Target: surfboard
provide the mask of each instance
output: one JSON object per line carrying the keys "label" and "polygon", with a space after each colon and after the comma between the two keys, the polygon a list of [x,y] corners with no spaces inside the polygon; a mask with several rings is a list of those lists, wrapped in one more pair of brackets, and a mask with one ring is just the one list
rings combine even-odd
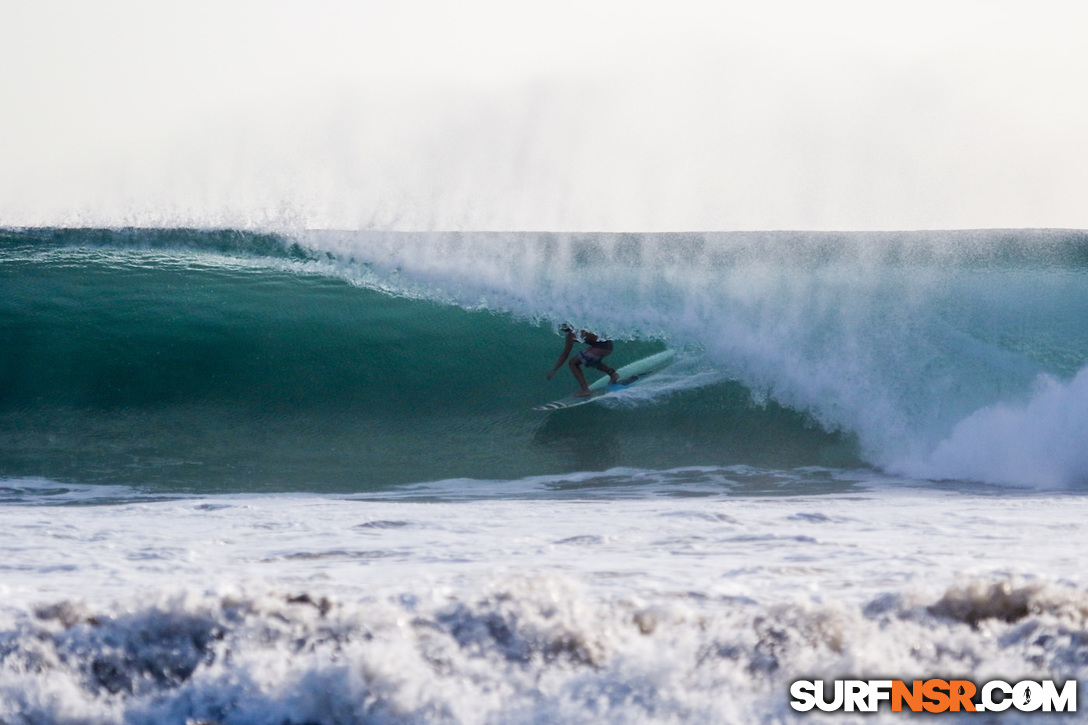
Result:
{"label": "surfboard", "polygon": [[666,350],[616,369],[620,381],[612,385],[606,376],[589,385],[590,395],[582,397],[570,396],[532,408],[537,411],[552,411],[584,405],[609,394],[632,386],[672,363],[676,356],[675,350]]}

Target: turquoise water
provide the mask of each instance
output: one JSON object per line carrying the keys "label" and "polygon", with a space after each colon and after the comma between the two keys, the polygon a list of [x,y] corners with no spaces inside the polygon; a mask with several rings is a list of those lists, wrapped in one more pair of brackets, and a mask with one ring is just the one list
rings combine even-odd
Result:
{"label": "turquoise water", "polygon": [[[776,723],[809,721],[789,706],[789,685],[797,679],[1050,679],[1088,684],[1088,583],[1083,566],[1088,453],[1088,234],[1056,231],[623,235],[310,233],[287,235],[175,230],[8,230],[0,241],[0,722],[133,724],[552,723]],[[615,339],[614,366],[672,347],[679,360],[640,385],[573,409],[544,414],[530,409],[574,390],[569,372],[544,379],[562,347],[562,321]],[[904,717],[885,708],[866,720],[896,723]],[[1035,717],[1009,711],[1002,721],[1027,723]]]}
{"label": "turquoise water", "polygon": [[[265,263],[265,258],[239,260],[189,248],[165,252],[142,249],[62,247],[3,263],[2,355],[3,385],[0,394],[0,477],[40,476],[64,481],[137,484],[164,490],[370,490],[399,483],[457,477],[492,479],[623,466],[658,467],[703,464],[803,465],[834,456],[850,461],[842,436],[824,433],[802,414],[776,405],[754,405],[743,386],[727,380],[634,410],[597,407],[549,417],[530,408],[574,389],[568,372],[552,383],[543,377],[563,347],[550,326],[494,313],[385,294],[341,279]],[[664,349],[664,340],[625,340],[611,359],[617,366]],[[704,425],[708,411],[734,422],[727,427]]]}
{"label": "turquoise water", "polygon": [[[165,491],[363,491],[444,478],[506,479],[623,467],[752,466],[777,471],[868,466],[909,475],[1032,485],[1079,485],[1088,480],[1088,468],[1076,454],[1053,459],[1045,439],[1016,463],[1039,480],[1011,480],[940,449],[964,421],[997,405],[1022,409],[1028,431],[1048,428],[1026,408],[1044,380],[1053,383],[1066,432],[1083,435],[1075,377],[1088,357],[1088,236],[1078,232],[915,233],[899,235],[566,235],[309,233],[300,237],[177,230],[11,230],[0,242],[0,477],[134,485]],[[548,415],[530,410],[575,388],[565,369],[551,383],[543,378],[563,346],[556,325],[565,319],[616,338],[615,367],[672,346],[682,359],[639,394]],[[961,447],[1001,445],[985,436],[1016,435],[983,423]]]}

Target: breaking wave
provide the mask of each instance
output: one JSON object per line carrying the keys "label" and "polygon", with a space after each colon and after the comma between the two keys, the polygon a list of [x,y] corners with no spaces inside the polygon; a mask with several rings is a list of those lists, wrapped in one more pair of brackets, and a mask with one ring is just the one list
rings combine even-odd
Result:
{"label": "breaking wave", "polygon": [[[1084,365],[1088,357],[1088,236],[1081,232],[1024,231],[884,233],[625,234],[311,232],[291,237],[230,231],[148,230],[10,230],[0,237],[0,267],[5,293],[0,310],[0,476],[163,486],[349,490],[451,477],[506,478],[616,467],[871,465],[909,476],[1034,486],[1080,486],[1088,480],[1088,464],[1078,442],[1088,438]],[[562,345],[554,330],[565,320],[617,339],[614,364],[674,347],[682,361],[637,394],[542,418],[528,409],[569,392],[573,381],[542,379]]]}

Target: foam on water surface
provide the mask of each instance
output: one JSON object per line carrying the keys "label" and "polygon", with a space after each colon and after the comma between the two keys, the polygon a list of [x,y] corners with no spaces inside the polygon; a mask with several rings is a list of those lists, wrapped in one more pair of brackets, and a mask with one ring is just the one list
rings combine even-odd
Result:
{"label": "foam on water surface", "polygon": [[846,677],[962,675],[971,679],[1085,678],[1088,584],[1081,574],[1085,504],[1078,496],[997,496],[857,482],[848,493],[817,495],[407,503],[314,496],[222,496],[97,506],[28,506],[0,509],[4,569],[0,639],[0,717],[10,722],[444,722],[776,722],[795,717],[788,705],[788,684],[800,676]]}
{"label": "foam on water surface", "polygon": [[[21,230],[0,233],[0,657],[0,723],[26,723],[772,723],[792,720],[787,687],[796,678],[1086,679],[1085,480],[1086,244],[1083,232],[1040,231],[876,234],[420,234],[312,232],[294,236],[176,230]],[[565,320],[616,339],[615,366],[674,347],[681,359],[646,383],[560,415],[540,416],[529,408],[565,393],[543,377],[562,345],[557,326]]]}

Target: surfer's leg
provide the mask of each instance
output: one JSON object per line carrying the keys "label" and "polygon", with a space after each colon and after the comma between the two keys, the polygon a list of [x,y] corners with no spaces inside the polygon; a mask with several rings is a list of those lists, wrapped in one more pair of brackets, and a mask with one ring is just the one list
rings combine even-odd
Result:
{"label": "surfer's leg", "polygon": [[611,383],[615,384],[619,381],[619,377],[615,370],[604,364],[603,358],[611,353],[611,350],[603,349],[593,349],[587,356],[586,364],[596,368],[599,371],[608,375]]}
{"label": "surfer's leg", "polygon": [[581,365],[582,361],[580,357],[576,356],[569,361],[569,366],[580,387],[580,391],[573,394],[578,397],[583,397],[589,394],[589,388],[582,370]]}

